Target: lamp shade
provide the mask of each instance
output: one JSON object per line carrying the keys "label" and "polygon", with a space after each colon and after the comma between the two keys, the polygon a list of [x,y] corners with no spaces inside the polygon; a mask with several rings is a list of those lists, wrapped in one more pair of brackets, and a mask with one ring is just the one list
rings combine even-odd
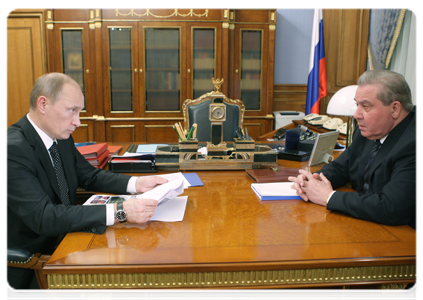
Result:
{"label": "lamp shade", "polygon": [[327,113],[332,115],[347,116],[353,116],[357,108],[355,100],[354,101],[356,91],[359,85],[352,85],[343,88],[336,92],[333,96],[329,102],[327,109]]}

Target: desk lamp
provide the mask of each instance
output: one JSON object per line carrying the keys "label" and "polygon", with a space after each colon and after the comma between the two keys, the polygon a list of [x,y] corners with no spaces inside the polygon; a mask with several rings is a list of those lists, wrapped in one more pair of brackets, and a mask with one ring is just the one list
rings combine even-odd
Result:
{"label": "desk lamp", "polygon": [[347,134],[346,149],[352,142],[352,137],[354,130],[356,126],[356,121],[353,116],[357,108],[356,103],[354,99],[355,95],[358,85],[353,85],[342,88],[334,94],[329,102],[327,109],[327,114],[342,116],[348,116],[347,127]]}

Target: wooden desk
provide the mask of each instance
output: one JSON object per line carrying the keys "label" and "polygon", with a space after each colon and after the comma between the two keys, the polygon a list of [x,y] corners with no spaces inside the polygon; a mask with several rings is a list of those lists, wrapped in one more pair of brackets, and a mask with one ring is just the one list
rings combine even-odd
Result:
{"label": "wooden desk", "polygon": [[[102,288],[195,288],[199,287],[216,288],[286,288],[327,287],[384,284],[404,284],[416,281],[416,231],[408,226],[387,226],[355,219],[345,215],[329,211],[325,207],[297,200],[273,201],[260,202],[250,187],[251,182],[246,176],[244,171],[196,171],[205,186],[188,188],[184,194],[189,197],[183,222],[166,223],[162,222],[149,222],[143,225],[119,224],[109,227],[103,235],[84,233],[72,233],[67,235],[54,253],[44,269],[48,277],[49,288]],[[290,162],[280,160],[279,165],[287,167],[306,167],[307,163]]]}

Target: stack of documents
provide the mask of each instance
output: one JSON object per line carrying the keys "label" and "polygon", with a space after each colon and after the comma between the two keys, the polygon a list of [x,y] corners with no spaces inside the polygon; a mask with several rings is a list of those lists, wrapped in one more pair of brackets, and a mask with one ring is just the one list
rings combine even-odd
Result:
{"label": "stack of documents", "polygon": [[297,195],[295,190],[291,188],[293,182],[278,182],[274,183],[252,183],[251,186],[253,190],[261,200],[288,200],[303,199]]}
{"label": "stack of documents", "polygon": [[159,203],[150,221],[178,222],[183,220],[188,198],[187,196],[180,196],[183,192],[185,188],[196,186],[202,186],[203,183],[196,173],[187,173],[183,174],[179,172],[175,173],[158,175],[151,175],[154,176],[159,176],[168,179],[167,183],[158,186],[142,194],[130,195],[99,195],[97,194],[90,197],[84,204],[85,205],[110,204],[125,201],[131,198],[154,199],[158,201]]}
{"label": "stack of documents", "polygon": [[78,150],[90,164],[97,168],[104,168],[111,156],[119,152],[122,146],[108,146],[107,143],[97,143],[91,144],[90,142],[85,145],[76,147]]}

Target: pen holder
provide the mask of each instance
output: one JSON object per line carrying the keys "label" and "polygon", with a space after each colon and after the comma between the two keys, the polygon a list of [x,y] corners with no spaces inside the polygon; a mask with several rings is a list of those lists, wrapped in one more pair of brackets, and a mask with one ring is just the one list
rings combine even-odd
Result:
{"label": "pen holder", "polygon": [[198,140],[193,138],[194,139],[184,140],[179,140],[179,152],[197,152],[198,150]]}

